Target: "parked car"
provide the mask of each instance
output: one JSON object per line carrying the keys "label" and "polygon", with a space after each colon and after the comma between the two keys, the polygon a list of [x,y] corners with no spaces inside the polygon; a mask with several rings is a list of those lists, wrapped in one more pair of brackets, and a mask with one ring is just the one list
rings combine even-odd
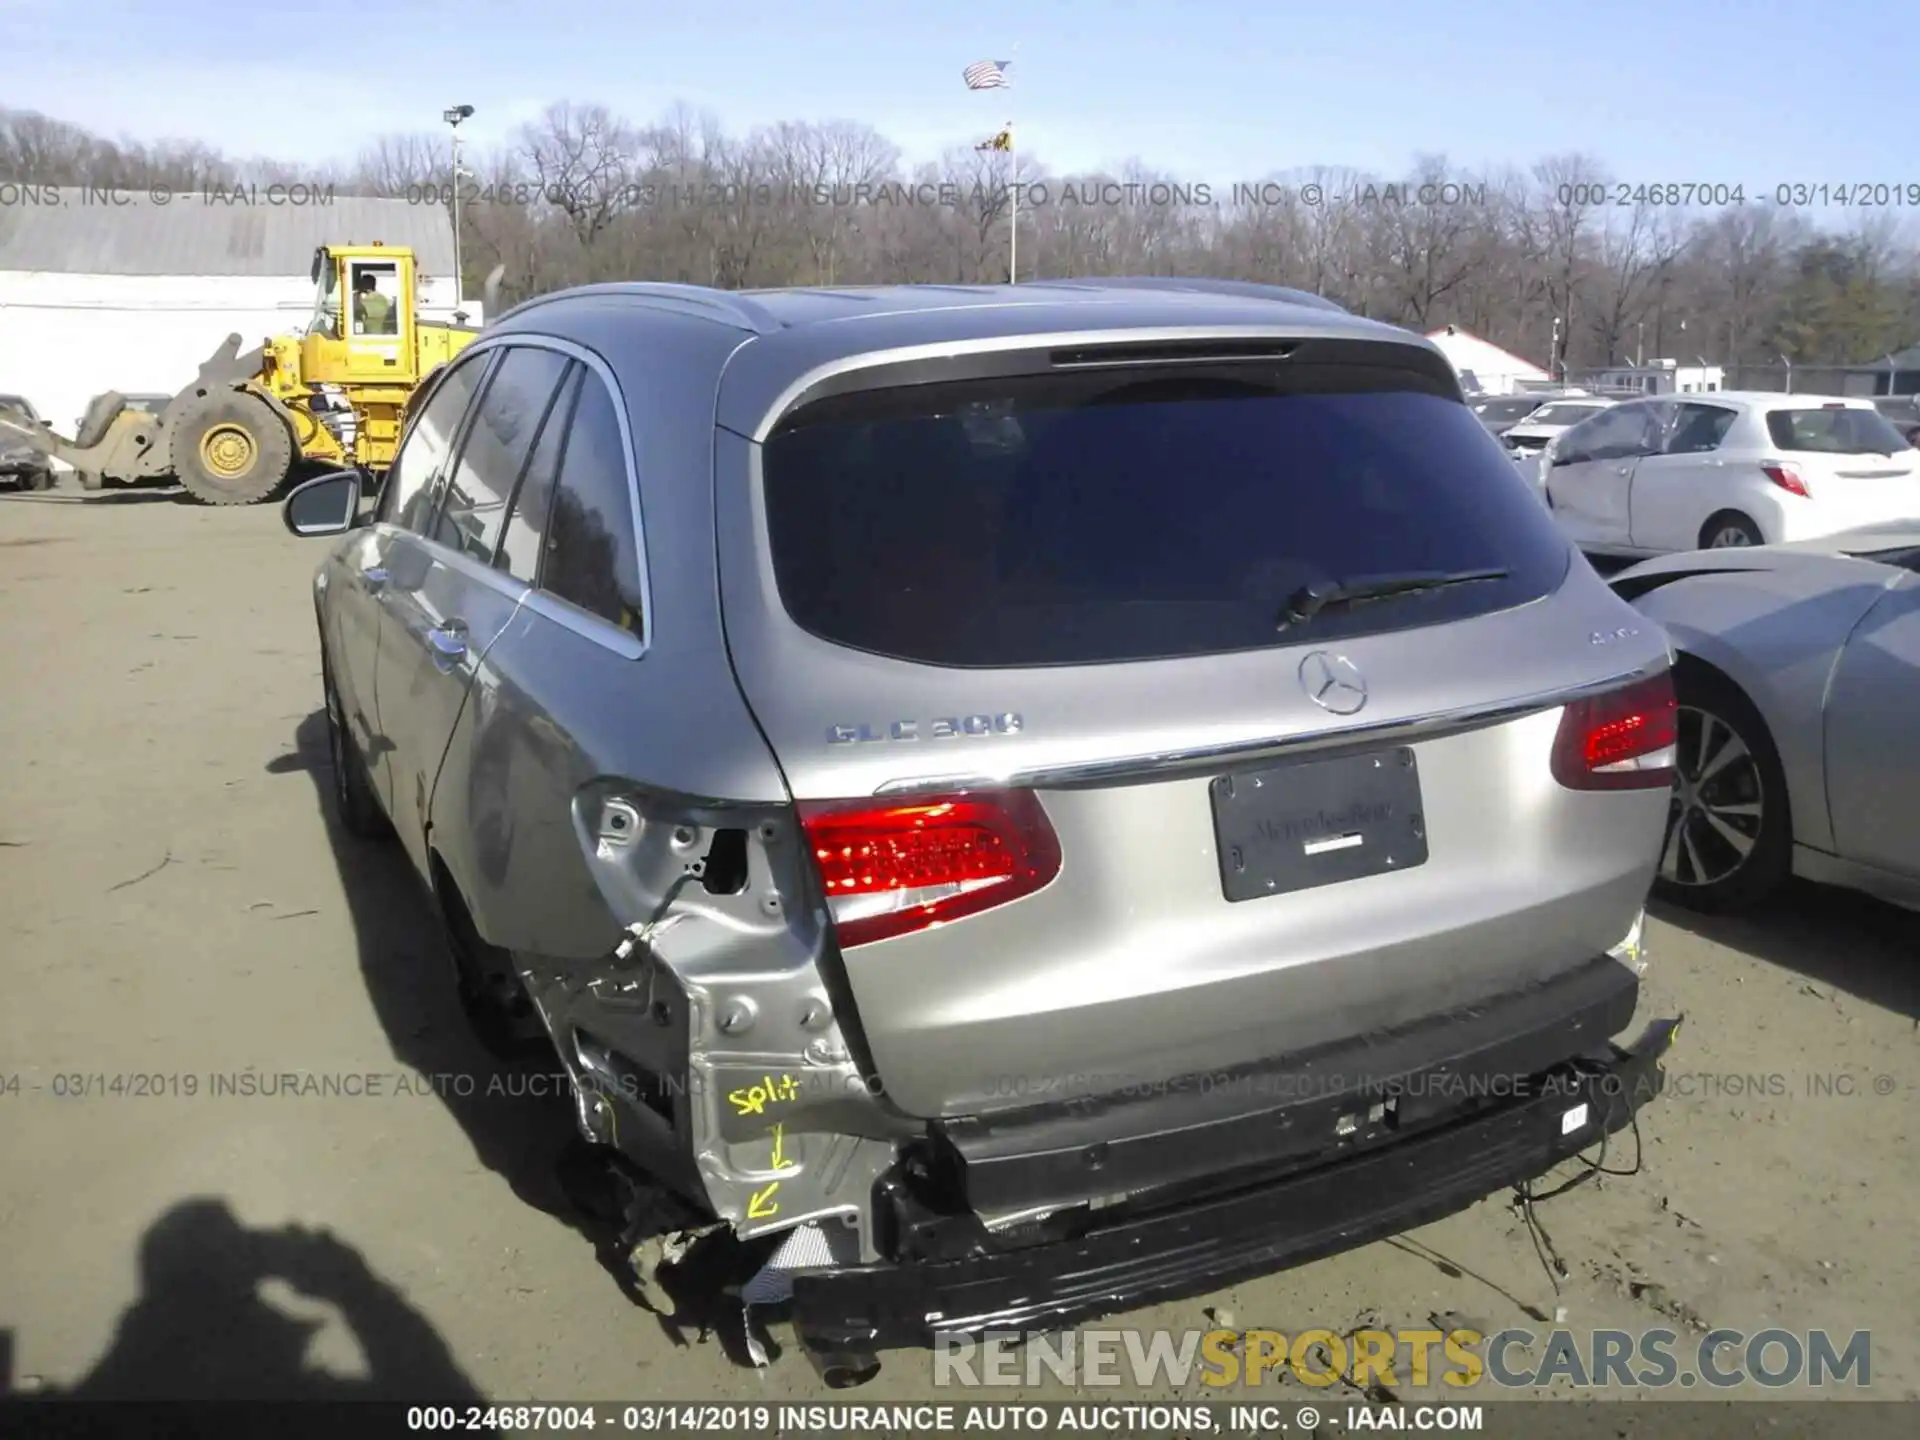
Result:
{"label": "parked car", "polygon": [[1679,747],[1674,799],[1655,893],[1668,900],[1708,911],[1757,905],[1790,874],[1861,891],[1920,910],[1920,765],[1914,756],[1913,717],[1920,712],[1920,522],[1903,522],[1778,546],[1677,556],[1644,562],[1614,576],[1615,589],[1668,631],[1678,652]]}
{"label": "parked car", "polygon": [[1541,397],[1529,395],[1499,395],[1470,400],[1470,408],[1492,434],[1501,435],[1541,407],[1544,402]]}
{"label": "parked car", "polygon": [[[43,490],[51,487],[54,477],[43,456],[15,435],[10,435],[4,424],[0,424],[0,483],[32,490]],[[35,408],[23,396],[0,394],[0,421],[10,420],[36,426],[44,424]]]}
{"label": "parked car", "polygon": [[1626,402],[1564,434],[1550,450],[1545,471],[1547,499],[1567,534],[1583,548],[1603,555],[1645,556],[1704,548],[1743,547],[1820,537],[1863,525],[1920,516],[1920,453],[1864,399],[1760,393],[1717,393]]}
{"label": "parked car", "polygon": [[1875,397],[1872,402],[1877,411],[1895,426],[1909,443],[1920,447],[1920,397],[1913,396]]}
{"label": "parked car", "polygon": [[336,804],[350,832],[392,831],[441,912],[463,995],[484,1036],[549,1045],[579,1087],[578,1125],[636,1194],[658,1185],[685,1224],[763,1248],[746,1300],[789,1299],[806,1350],[841,1381],[871,1375],[880,1350],[988,1328],[1047,1328],[1233,1282],[1419,1223],[1599,1142],[1657,1090],[1670,1022],[1620,1046],[1639,996],[1641,913],[1668,811],[1673,704],[1667,641],[1603,583],[1505,473],[1437,347],[1299,292],[1205,281],[1137,280],[991,287],[725,293],[678,286],[601,285],[531,300],[495,322],[423,398],[365,523],[358,472],[318,477],[284,503],[294,533],[337,536],[313,584]]}
{"label": "parked car", "polygon": [[1519,422],[1507,429],[1501,437],[1524,479],[1544,498],[1543,455],[1554,439],[1571,427],[1618,403],[1610,399],[1580,395],[1546,399]]}
{"label": "parked car", "polygon": [[1509,449],[1518,457],[1536,460],[1552,440],[1574,426],[1619,403],[1603,397],[1568,397],[1544,402],[1507,431],[1503,437]]}

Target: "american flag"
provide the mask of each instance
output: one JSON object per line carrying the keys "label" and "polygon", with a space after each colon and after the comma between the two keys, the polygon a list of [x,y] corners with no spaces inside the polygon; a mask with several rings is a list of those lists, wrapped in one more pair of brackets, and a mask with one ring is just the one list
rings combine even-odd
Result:
{"label": "american flag", "polygon": [[968,88],[976,91],[997,88],[1007,88],[1011,85],[1005,73],[1012,62],[1008,60],[994,61],[981,61],[967,67],[963,72],[963,77]]}

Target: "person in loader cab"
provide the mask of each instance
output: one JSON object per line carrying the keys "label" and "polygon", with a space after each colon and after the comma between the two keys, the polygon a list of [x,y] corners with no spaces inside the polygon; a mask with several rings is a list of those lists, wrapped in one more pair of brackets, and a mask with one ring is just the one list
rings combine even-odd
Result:
{"label": "person in loader cab", "polygon": [[358,278],[354,300],[356,316],[362,334],[395,334],[393,301],[378,292],[376,275],[365,271]]}

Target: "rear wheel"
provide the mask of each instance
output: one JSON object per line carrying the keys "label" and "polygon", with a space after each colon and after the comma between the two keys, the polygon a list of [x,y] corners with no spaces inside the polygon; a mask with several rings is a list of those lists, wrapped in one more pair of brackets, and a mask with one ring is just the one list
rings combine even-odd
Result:
{"label": "rear wheel", "polygon": [[1719,675],[1688,665],[1676,670],[1678,737],[1675,781],[1666,836],[1653,889],[1659,898],[1699,911],[1726,912],[1753,907],[1778,887],[1790,870],[1792,834],[1784,771],[1764,721],[1746,696]]}
{"label": "rear wheel", "polygon": [[488,943],[479,933],[454,885],[436,860],[436,886],[459,1001],[477,1038],[488,1052],[500,1061],[517,1061],[551,1050],[551,1040],[516,971],[510,953]]}
{"label": "rear wheel", "polygon": [[173,470],[189,493],[204,503],[223,506],[253,504],[268,498],[288,478],[294,458],[292,438],[282,420],[264,400],[246,391],[213,391],[187,402],[174,420],[171,453]]}
{"label": "rear wheel", "polygon": [[1699,549],[1736,548],[1764,545],[1765,541],[1756,522],[1740,512],[1726,511],[1711,517],[1702,528]]}

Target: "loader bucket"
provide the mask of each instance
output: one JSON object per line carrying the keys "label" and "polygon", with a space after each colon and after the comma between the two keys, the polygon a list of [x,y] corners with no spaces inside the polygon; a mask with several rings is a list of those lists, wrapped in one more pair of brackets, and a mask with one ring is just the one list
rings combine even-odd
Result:
{"label": "loader bucket", "polygon": [[46,427],[27,424],[0,416],[0,436],[26,443],[35,452],[75,469],[87,489],[97,488],[102,480],[133,481],[166,474],[166,446],[159,443],[162,431],[152,415],[124,409],[124,400],[114,395],[92,406],[83,426],[84,442],[68,439]]}
{"label": "loader bucket", "polygon": [[171,475],[170,433],[175,417],[193,401],[213,391],[233,388],[258,375],[264,355],[262,347],[240,354],[241,335],[234,333],[201,365],[195,381],[179,392],[158,416],[126,409],[124,398],[115,392],[102,396],[91,405],[77,436],[70,440],[45,427],[0,416],[0,435],[24,442],[35,451],[78,471],[86,488],[96,488],[101,481],[131,482]]}

